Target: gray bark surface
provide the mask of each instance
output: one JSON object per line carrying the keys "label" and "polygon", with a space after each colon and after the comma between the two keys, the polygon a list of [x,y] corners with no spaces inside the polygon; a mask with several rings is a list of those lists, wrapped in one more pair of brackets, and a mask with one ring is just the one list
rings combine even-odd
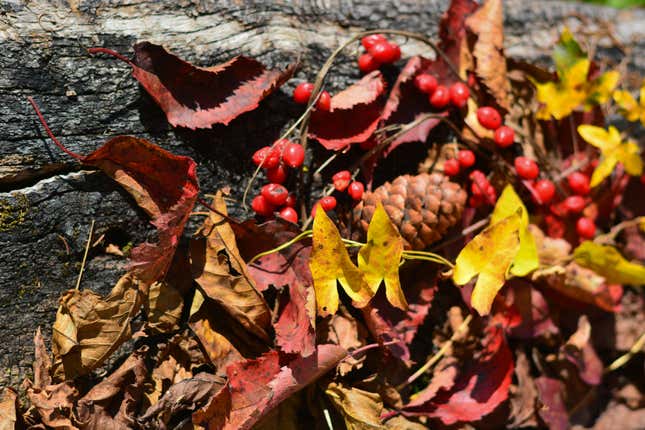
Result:
{"label": "gray bark surface", "polygon": [[[0,272],[0,385],[18,385],[31,371],[33,334],[39,325],[49,337],[60,294],[75,285],[91,220],[96,221],[95,236],[123,247],[155,237],[147,219],[127,193],[100,172],[85,170],[50,143],[25,98],[31,95],[37,100],[54,133],[70,150],[87,155],[112,136],[129,134],[143,137],[175,153],[192,156],[198,163],[202,195],[229,184],[238,200],[252,169],[250,154],[275,139],[286,124],[302,111],[290,101],[290,92],[299,81],[312,78],[330,51],[357,31],[376,28],[395,28],[436,35],[437,23],[448,2],[435,0],[419,1],[329,0],[289,2],[178,1],[126,0],[5,1],[0,4]],[[270,67],[283,67],[299,58],[302,66],[296,77],[253,112],[242,115],[227,127],[216,126],[211,130],[193,131],[170,128],[158,106],[140,89],[126,64],[104,56],[89,56],[86,47],[103,46],[129,56],[133,43],[144,40],[161,44],[189,62],[208,66],[242,54],[256,57]],[[506,2],[506,54],[519,58],[548,61],[553,41],[571,12],[611,21],[620,40],[635,50],[629,68],[642,76],[645,68],[645,40],[639,32],[645,28],[645,11],[619,11],[568,3],[513,0]],[[82,286],[106,293],[122,273],[125,259],[94,251],[90,253]],[[350,56],[335,68],[328,82],[332,91],[343,88],[360,76]],[[404,56],[432,53],[418,42],[408,41],[403,47]],[[609,47],[604,54],[618,55]]]}

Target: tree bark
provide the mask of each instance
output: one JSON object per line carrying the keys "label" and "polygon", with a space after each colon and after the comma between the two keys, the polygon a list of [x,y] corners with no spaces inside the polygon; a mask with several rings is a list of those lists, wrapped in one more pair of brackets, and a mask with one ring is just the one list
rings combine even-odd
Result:
{"label": "tree bark", "polygon": [[[358,30],[378,28],[404,29],[436,36],[438,21],[448,1],[346,0],[275,2],[258,0],[250,2],[216,1],[91,0],[47,1],[4,1],[0,18],[0,94],[0,258],[0,385],[16,385],[31,372],[33,334],[39,325],[49,337],[60,294],[75,285],[92,219],[96,222],[94,237],[124,247],[140,243],[155,232],[131,198],[101,172],[84,170],[49,142],[25,97],[33,95],[58,138],[73,151],[86,155],[113,136],[128,134],[143,137],[175,153],[189,155],[198,162],[202,194],[230,184],[237,200],[252,170],[251,154],[277,137],[287,124],[301,113],[301,107],[290,102],[290,93],[296,83],[312,78],[331,51]],[[158,106],[139,87],[126,64],[101,55],[89,56],[86,47],[104,46],[130,56],[132,43],[145,40],[161,44],[188,61],[201,65],[212,65],[239,54],[254,56],[270,67],[283,67],[299,59],[302,66],[295,78],[261,104],[260,108],[237,119],[227,127],[216,126],[211,130],[192,131],[170,128]],[[621,41],[635,50],[628,68],[643,76],[645,40],[636,33],[645,27],[645,10],[623,12],[571,3],[506,1],[506,53],[511,56],[546,62],[559,30],[572,12],[611,21]],[[124,271],[125,259],[93,250],[89,255],[82,286],[106,293]],[[340,90],[359,77],[352,52],[340,59],[328,81],[331,91]],[[403,56],[432,53],[413,40],[403,45]],[[612,57],[618,54],[608,47],[603,54]],[[232,210],[242,215],[240,204]]]}

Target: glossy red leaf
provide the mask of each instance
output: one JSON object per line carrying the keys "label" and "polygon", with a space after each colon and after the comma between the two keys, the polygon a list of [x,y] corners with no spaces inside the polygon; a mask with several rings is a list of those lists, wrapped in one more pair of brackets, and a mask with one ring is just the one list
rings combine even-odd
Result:
{"label": "glossy red leaf", "polygon": [[326,148],[332,150],[340,150],[352,144],[364,142],[372,135],[378,124],[385,101],[383,95],[387,86],[380,71],[374,71],[365,76],[358,82],[332,97],[331,102],[331,109],[327,111],[317,110],[312,113],[309,126],[309,136],[316,139]]}
{"label": "glossy red leaf", "polygon": [[165,112],[170,125],[194,129],[209,128],[216,123],[227,124],[240,115],[258,107],[260,101],[277,89],[293,75],[295,67],[291,66],[284,70],[270,70],[254,59],[242,56],[236,57],[224,63],[209,67],[197,67],[173,55],[161,46],[146,42],[134,44],[135,57],[131,64],[134,76]]}

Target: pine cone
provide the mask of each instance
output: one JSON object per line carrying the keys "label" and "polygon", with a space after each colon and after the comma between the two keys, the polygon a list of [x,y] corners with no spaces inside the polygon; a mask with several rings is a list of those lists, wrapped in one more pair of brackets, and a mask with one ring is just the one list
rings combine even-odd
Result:
{"label": "pine cone", "polygon": [[387,182],[372,192],[366,192],[361,203],[355,207],[353,214],[355,224],[365,232],[379,201],[381,202],[394,224],[397,225],[404,240],[405,249],[422,250],[432,243],[442,238],[446,231],[460,221],[467,196],[465,191],[457,184],[449,181],[447,177],[439,173],[428,174],[424,173],[415,176],[407,175],[399,176],[391,183]]}

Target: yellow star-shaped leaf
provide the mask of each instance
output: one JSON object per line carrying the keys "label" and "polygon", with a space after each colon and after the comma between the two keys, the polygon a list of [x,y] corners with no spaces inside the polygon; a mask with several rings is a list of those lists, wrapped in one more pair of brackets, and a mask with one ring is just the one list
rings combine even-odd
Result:
{"label": "yellow star-shaped leaf", "polygon": [[594,187],[601,183],[601,181],[610,175],[618,162],[622,163],[627,173],[634,176],[640,176],[643,170],[643,162],[640,155],[640,148],[635,142],[631,141],[623,142],[619,132],[615,127],[611,126],[606,130],[600,127],[589,125],[580,125],[577,130],[584,140],[596,147],[601,151],[601,158],[599,163],[592,175],[590,185]]}
{"label": "yellow star-shaped leaf", "polygon": [[645,126],[645,79],[640,89],[639,101],[637,102],[629,92],[621,90],[615,91],[613,95],[614,100],[619,106],[621,114],[630,122],[640,121],[643,126]]}

